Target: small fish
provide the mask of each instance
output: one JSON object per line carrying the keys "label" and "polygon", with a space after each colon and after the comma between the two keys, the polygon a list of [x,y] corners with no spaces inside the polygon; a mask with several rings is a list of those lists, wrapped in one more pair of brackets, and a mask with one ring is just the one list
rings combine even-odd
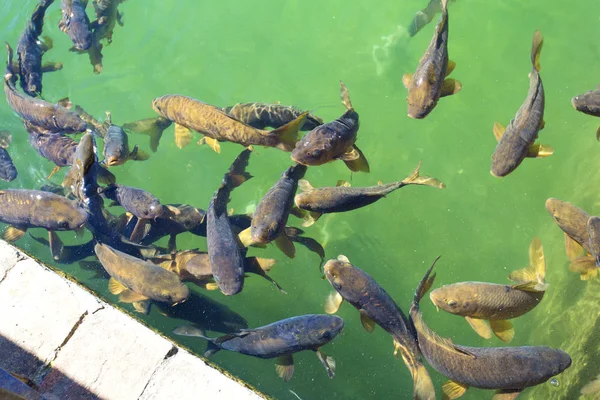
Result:
{"label": "small fish", "polygon": [[252,329],[243,329],[236,333],[229,334],[218,338],[209,338],[204,336],[204,332],[192,327],[177,327],[173,332],[179,335],[201,337],[209,342],[204,357],[208,357],[220,350],[226,350],[265,359],[276,358],[276,372],[284,381],[288,381],[293,377],[294,369],[293,354],[305,350],[314,350],[331,379],[335,376],[335,362],[332,357],[327,356],[320,351],[320,347],[325,345],[331,341],[343,330],[344,322],[340,317],[328,315],[313,315],[309,314],[286,319],[264,326]]}
{"label": "small fish", "polygon": [[150,149],[154,152],[156,152],[164,130],[172,124],[172,121],[160,116],[155,118],[149,118],[125,124],[121,127],[125,130],[148,135],[150,139]]}
{"label": "small fish", "polygon": [[176,95],[167,95],[153,99],[153,109],[159,114],[175,123],[175,136],[188,135],[191,140],[191,129],[205,135],[201,142],[206,143],[219,154],[220,150],[219,141],[228,141],[240,144],[246,147],[254,145],[277,148],[287,152],[292,151],[298,139],[298,131],[307,118],[306,112],[291,122],[279,128],[269,131],[259,130],[243,123],[233,118],[216,107],[186,96]]}
{"label": "small fish", "polygon": [[402,311],[386,291],[370,276],[362,270],[352,265],[346,256],[340,255],[337,259],[328,261],[325,265],[324,270],[325,276],[336,291],[326,299],[325,311],[329,314],[336,313],[344,299],[359,311],[362,325],[369,332],[373,331],[376,324],[392,335],[394,347],[394,355],[400,353],[411,374],[414,384],[414,391],[413,398],[421,400],[435,400],[435,390],[429,374],[422,362],[416,339],[416,335],[411,324]]}
{"label": "small fish", "polygon": [[12,49],[7,43],[6,45],[8,56],[6,72],[4,78],[4,88],[7,101],[10,106],[20,117],[34,125],[41,128],[50,133],[69,133],[82,132],[86,130],[87,124],[75,113],[62,106],[39,99],[24,95],[18,92],[15,85],[16,77],[12,69],[12,62],[13,54]]}
{"label": "small fish", "polygon": [[[291,122],[306,112],[293,107],[277,104],[255,103],[238,103],[233,106],[223,108],[223,111],[232,117],[244,123],[257,129],[263,129],[270,127],[275,129],[285,125]],[[322,119],[309,113],[303,125],[299,130],[311,130],[324,123]]]}
{"label": "small fish", "polygon": [[112,294],[119,295],[119,301],[133,304],[136,311],[147,313],[150,305],[149,300],[175,305],[184,301],[189,297],[190,291],[181,281],[177,275],[154,264],[131,256],[115,249],[105,244],[97,243],[94,250],[99,260],[111,277],[109,281],[109,290]]}
{"label": "small fish", "polygon": [[105,159],[104,162],[108,167],[121,165],[130,160],[143,161],[149,158],[148,154],[139,149],[136,144],[130,152],[128,141],[128,136],[120,126],[112,124],[111,120],[110,113],[107,113],[109,126],[105,136],[104,137],[104,147],[103,151]]}
{"label": "small fish", "polygon": [[285,171],[280,179],[272,186],[259,203],[252,218],[251,227],[240,233],[240,239],[243,245],[247,247],[252,244],[265,244],[275,241],[276,245],[290,258],[295,258],[295,247],[285,233],[285,227],[287,223],[290,212],[293,206],[293,200],[298,186],[298,182],[305,174],[307,167],[303,165],[296,164]]}
{"label": "small fish", "polygon": [[[514,329],[509,319],[516,318],[528,312],[539,304],[543,297],[548,286],[545,282],[546,265],[542,246],[539,238],[533,238],[529,248],[529,267],[513,272],[508,278],[519,283],[511,286],[498,284],[478,282],[464,282],[446,285],[434,290],[430,294],[431,301],[438,307],[452,314],[463,316],[475,331],[483,338],[490,339],[493,333],[504,342],[510,342],[514,336]],[[489,321],[489,326],[485,321]]]}
{"label": "small fish", "polygon": [[513,399],[528,387],[534,386],[544,382],[568,368],[571,364],[571,357],[564,351],[543,346],[497,347],[473,347],[457,345],[450,339],[439,336],[427,326],[419,309],[419,302],[428,291],[434,282],[435,274],[431,275],[435,261],[418,285],[410,311],[410,315],[417,333],[419,347],[423,356],[434,369],[451,380],[441,387],[447,399],[456,399],[463,395],[469,387],[498,390],[494,398],[505,400]]}
{"label": "small fish", "polygon": [[344,83],[340,80],[341,100],[347,111],[342,116],[335,120],[319,126],[307,133],[296,145],[291,155],[292,160],[297,163],[308,166],[319,166],[338,159],[343,160],[351,171],[369,172],[369,165],[364,155],[355,144],[359,127],[359,115],[354,109],[350,100],[347,88]]}
{"label": "small fish", "polygon": [[419,175],[421,162],[405,180],[388,184],[369,187],[349,187],[349,183],[340,180],[337,187],[313,188],[307,180],[300,180],[299,185],[301,192],[295,196],[295,203],[297,207],[310,213],[305,219],[303,226],[310,226],[324,213],[342,212],[354,210],[371,204],[386,196],[390,193],[398,189],[408,185],[424,185],[442,189],[446,186],[437,179],[431,177]]}
{"label": "small fish", "polygon": [[52,43],[48,38],[45,44],[40,39],[43,27],[43,21],[46,10],[55,0],[41,0],[37,5],[29,21],[25,30],[18,40],[16,51],[18,55],[19,74],[21,86],[26,94],[33,97],[39,96],[42,91],[42,57],[44,53],[52,47]]}
{"label": "small fish", "polygon": [[403,83],[408,90],[408,117],[418,119],[425,118],[435,107],[441,97],[452,95],[460,91],[462,87],[460,82],[450,78],[446,78],[454,69],[456,64],[448,59],[448,42],[449,20],[447,8],[447,0],[442,0],[442,15],[437,25],[432,39],[427,49],[421,59],[414,74],[405,74],[402,79]]}
{"label": "small fish", "polygon": [[252,177],[249,173],[245,172],[251,152],[245,149],[237,157],[224,177],[221,185],[212,198],[207,211],[206,224],[208,253],[213,271],[214,278],[223,294],[228,295],[234,295],[242,291],[244,280],[245,249],[240,242],[237,235],[233,231],[228,217],[227,208],[231,191]]}
{"label": "small fish", "polygon": [[7,150],[6,150],[12,140],[12,135],[7,131],[0,131],[0,179],[9,182],[13,181],[17,176],[17,170]]}
{"label": "small fish", "polygon": [[62,19],[59,22],[59,29],[68,35],[73,43],[75,49],[81,51],[89,49],[92,43],[92,34],[89,19],[86,12],[87,0],[61,0]]}
{"label": "small fish", "polygon": [[409,36],[413,37],[424,27],[432,21],[436,14],[442,12],[442,6],[440,0],[429,0],[427,6],[423,9],[417,12],[409,25],[408,30]]}
{"label": "small fish", "polygon": [[544,37],[537,30],[534,34],[531,55],[532,69],[530,73],[530,83],[527,97],[517,112],[515,118],[510,121],[509,125],[505,128],[496,121],[493,130],[498,143],[492,157],[491,175],[498,177],[504,177],[516,169],[526,157],[538,158],[551,156],[554,151],[551,147],[541,144],[534,144],[539,132],[545,125],[543,118],[544,114],[545,98],[543,84],[539,74],[540,66],[539,59]]}
{"label": "small fish", "polygon": [[[597,89],[588,91],[580,95],[576,96],[572,98],[572,104],[575,109],[583,113],[594,116],[600,117],[600,84]],[[598,128],[596,132],[596,136],[597,140],[600,140],[600,128]]]}

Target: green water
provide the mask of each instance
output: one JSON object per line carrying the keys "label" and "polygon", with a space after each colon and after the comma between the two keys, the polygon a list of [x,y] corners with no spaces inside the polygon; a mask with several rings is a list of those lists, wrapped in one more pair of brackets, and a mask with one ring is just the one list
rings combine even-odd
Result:
{"label": "green water", "polygon": [[[406,312],[425,268],[439,255],[437,285],[469,280],[505,283],[509,271],[527,265],[527,247],[533,236],[539,236],[545,248],[550,288],[539,307],[513,322],[517,333],[511,345],[549,345],[570,351],[574,365],[558,378],[558,388],[547,383],[525,391],[521,398],[578,398],[580,388],[600,372],[599,352],[598,317],[598,282],[580,282],[578,275],[568,272],[562,233],[543,207],[548,196],[570,201],[592,214],[599,215],[597,161],[600,145],[593,136],[600,120],[578,113],[570,105],[570,97],[596,87],[600,74],[600,44],[596,30],[600,21],[600,2],[590,0],[566,1],[505,1],[461,0],[450,5],[450,58],[458,64],[452,76],[464,84],[460,94],[443,99],[424,121],[407,118],[402,74],[413,71],[430,40],[436,19],[412,39],[399,34],[390,50],[388,61],[379,71],[373,57],[373,46],[384,46],[383,37],[402,30],[427,1],[230,1],[128,1],[120,6],[125,26],[115,28],[112,44],[104,49],[104,72],[94,76],[87,57],[70,52],[71,42],[57,27],[60,13],[59,0],[48,11],[43,32],[54,40],[54,47],[43,59],[64,62],[64,70],[44,75],[44,98],[55,101],[66,96],[100,119],[109,109],[116,124],[153,116],[152,98],[169,93],[188,95],[219,107],[247,101],[278,102],[312,110],[329,122],[344,112],[339,100],[339,79],[346,83],[361,122],[357,143],[370,161],[371,174],[351,174],[341,161],[310,169],[305,177],[315,186],[333,185],[339,179],[351,179],[355,187],[403,179],[423,159],[422,172],[446,182],[447,190],[410,186],[373,205],[353,212],[325,216],[306,232],[324,245],[328,259],[343,254],[374,277]],[[345,303],[339,313],[346,325],[343,334],[323,349],[337,360],[337,376],[331,381],[312,352],[297,353],[295,377],[286,384],[276,376],[273,362],[227,352],[216,353],[212,361],[277,399],[314,399],[412,398],[412,381],[402,361],[394,358],[391,337],[379,328],[371,335],[362,329],[357,310]],[[194,144],[178,150],[170,127],[150,160],[113,168],[119,183],[148,189],[166,203],[188,203],[205,209],[228,166],[242,147],[224,142],[221,155]],[[251,328],[300,314],[323,312],[323,302],[332,287],[320,278],[318,257],[301,247],[292,261],[272,246],[265,250],[253,249],[249,253],[279,260],[270,274],[290,293],[284,296],[259,277],[247,279],[242,293],[233,297],[195,289],[245,316]],[[539,140],[557,150],[551,158],[525,161],[516,171],[504,179],[493,178],[488,171],[496,142],[491,129],[496,120],[506,125],[526,97],[532,35],[537,28],[545,35],[541,74],[546,91],[545,126]],[[30,148],[24,127],[2,97],[0,101],[0,127],[14,133],[10,150],[20,175],[4,188],[38,188],[54,166]],[[240,213],[256,203],[291,163],[288,154],[275,149],[258,148],[247,168],[255,177],[234,192],[230,206]],[[422,307],[426,321],[436,332],[462,345],[501,346],[499,339],[485,340],[476,335],[462,318],[438,312],[425,297]],[[0,37],[15,46],[36,1],[4,1],[0,5]],[[117,299],[107,292],[107,280],[75,264],[58,266],[113,303]],[[149,316],[135,316],[166,333],[184,322],[160,316],[155,306]],[[27,237],[16,244],[51,264],[47,249]],[[206,239],[188,234],[178,236],[178,248],[206,248]],[[200,354],[205,350],[203,340],[172,337]],[[470,388],[464,399],[491,398],[492,393]],[[64,231],[61,236],[68,245],[89,240]],[[131,134],[129,142],[148,150],[148,138]],[[430,368],[439,399],[443,377]],[[66,171],[60,171],[51,181],[59,184]],[[289,223],[300,226],[292,216]]]}

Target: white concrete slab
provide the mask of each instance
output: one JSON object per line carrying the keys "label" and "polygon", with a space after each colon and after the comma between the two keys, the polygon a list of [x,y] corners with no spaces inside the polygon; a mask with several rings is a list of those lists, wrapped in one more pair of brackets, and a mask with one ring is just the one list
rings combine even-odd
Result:
{"label": "white concrete slab", "polygon": [[6,274],[18,261],[20,256],[16,249],[5,241],[0,240],[0,282],[5,278]]}

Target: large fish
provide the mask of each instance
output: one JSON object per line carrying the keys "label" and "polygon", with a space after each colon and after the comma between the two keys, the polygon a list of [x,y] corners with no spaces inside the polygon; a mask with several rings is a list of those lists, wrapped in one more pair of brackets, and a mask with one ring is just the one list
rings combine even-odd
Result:
{"label": "large fish", "polygon": [[441,388],[448,399],[455,399],[463,395],[469,387],[498,390],[493,400],[510,400],[515,398],[526,388],[540,384],[559,374],[571,365],[571,358],[565,351],[541,346],[499,347],[482,348],[457,345],[450,339],[441,337],[430,329],[425,322],[419,307],[420,300],[428,291],[434,282],[435,274],[431,275],[435,261],[418,285],[410,311],[410,315],[417,333],[418,344],[422,354],[429,364],[440,373],[451,379]]}
{"label": "large fish", "polygon": [[226,295],[235,295],[242,290],[244,281],[245,249],[234,232],[228,217],[227,208],[231,191],[252,177],[245,171],[251,152],[250,150],[244,150],[237,157],[224,177],[221,185],[212,198],[207,211],[206,224],[208,253],[214,277],[222,293]]}
{"label": "large fish", "polygon": [[126,303],[133,303],[136,311],[147,313],[150,305],[149,300],[175,305],[186,300],[189,296],[189,289],[181,281],[177,275],[154,264],[131,256],[115,249],[105,244],[97,243],[94,249],[97,256],[102,265],[110,275],[109,290],[112,294],[119,295],[119,301]]}
{"label": "large fish", "polygon": [[311,314],[289,318],[268,325],[252,329],[243,329],[239,332],[230,334],[217,338],[209,338],[204,336],[204,332],[192,327],[182,327],[175,329],[174,333],[181,335],[201,337],[209,341],[205,354],[206,358],[220,350],[226,350],[266,359],[277,358],[276,365],[277,374],[286,382],[292,378],[294,371],[293,354],[305,350],[315,351],[319,359],[326,370],[330,378],[335,377],[335,362],[332,357],[324,355],[319,348],[330,342],[343,330],[344,322],[340,317],[328,315],[309,315]]}
{"label": "large fish", "polygon": [[[291,122],[306,112],[293,107],[277,104],[255,103],[238,103],[233,106],[226,107],[221,110],[236,119],[248,125],[258,129],[263,129],[270,127],[275,129],[285,125]],[[303,125],[299,130],[311,130],[324,123],[322,119],[309,113]]]}
{"label": "large fish", "polygon": [[[575,109],[583,113],[594,116],[600,117],[600,86],[595,90],[591,90],[584,93],[576,96],[572,98],[572,104]],[[600,141],[600,128],[598,128],[596,132],[596,138]]]}
{"label": "large fish", "polygon": [[0,179],[1,179],[7,182],[10,182],[16,179],[18,173],[10,155],[7,150],[9,145],[12,140],[12,135],[7,131],[0,131]]}
{"label": "large fish", "polygon": [[209,144],[216,152],[220,152],[219,141],[228,141],[240,144],[246,147],[254,145],[277,148],[287,152],[292,151],[298,139],[298,132],[305,122],[308,113],[302,114],[291,122],[279,128],[270,131],[260,130],[247,125],[230,116],[218,108],[195,99],[180,95],[166,95],[153,100],[153,109],[163,117],[175,122],[175,136],[190,134],[188,130],[194,130],[204,135],[203,142]]}
{"label": "large fish", "polygon": [[349,301],[360,313],[360,318],[363,326],[368,332],[372,332],[376,324],[392,335],[395,355],[400,353],[411,374],[414,384],[414,399],[425,400],[435,400],[435,390],[429,374],[422,362],[413,327],[402,311],[386,291],[370,276],[362,270],[352,265],[345,256],[341,255],[335,260],[330,260],[325,264],[324,271],[326,277],[335,290],[326,303],[326,312],[330,314],[337,311],[343,300]]}
{"label": "large fish", "polygon": [[398,189],[408,185],[424,185],[442,189],[446,186],[437,179],[431,177],[419,175],[421,162],[408,177],[401,181],[369,187],[349,187],[349,183],[340,180],[337,187],[313,188],[307,180],[300,180],[299,185],[301,192],[295,196],[295,203],[298,208],[308,211],[309,215],[304,217],[305,221],[302,226],[308,226],[314,223],[322,214],[327,213],[342,212],[354,210],[371,204],[385,197],[390,193]]}
{"label": "large fish", "polygon": [[294,203],[293,203],[299,180],[303,177],[307,169],[306,166],[297,164],[287,169],[282,176],[269,190],[261,200],[256,209],[253,215],[250,228],[240,233],[240,239],[245,246],[253,244],[265,244],[275,241],[276,245],[290,258],[295,258],[295,248],[293,244],[286,235],[285,230],[289,215]]}
{"label": "large fish", "polygon": [[[514,338],[514,328],[508,319],[516,318],[528,312],[538,305],[542,299],[548,286],[545,282],[545,274],[546,270],[544,252],[539,238],[533,238],[529,248],[529,267],[511,273],[508,278],[519,283],[512,285],[507,285],[478,282],[464,282],[445,285],[432,291],[430,297],[433,303],[438,307],[450,313],[465,317],[473,329],[481,336],[487,339],[491,338],[492,332],[500,339],[508,343]],[[485,321],[489,321],[489,326]]]}
{"label": "large fish", "polygon": [[68,166],[70,166],[78,144],[71,137],[58,134],[48,134],[40,133],[34,130],[29,130],[29,143],[41,156],[53,162],[58,168]]}
{"label": "large fish", "polygon": [[545,98],[543,84],[539,74],[540,66],[539,59],[544,37],[537,30],[534,34],[531,55],[532,69],[529,76],[530,82],[528,93],[524,102],[506,128],[495,121],[493,130],[498,143],[492,157],[491,174],[497,177],[504,177],[516,169],[526,157],[547,157],[553,154],[554,150],[548,146],[534,143],[538,136],[539,131],[544,128],[544,112]]}
{"label": "large fish", "polygon": [[62,19],[59,22],[59,28],[69,36],[76,50],[83,51],[89,49],[92,43],[92,34],[90,25],[90,21],[86,12],[87,0],[61,0]]}
{"label": "large fish", "polygon": [[425,53],[421,59],[414,74],[405,74],[402,79],[404,84],[409,91],[407,99],[408,105],[408,116],[417,119],[425,118],[434,108],[440,98],[454,94],[461,90],[462,86],[460,82],[450,78],[445,78],[454,70],[456,63],[449,61],[448,53],[448,30],[449,20],[447,8],[447,0],[442,0],[442,15],[436,27],[434,35]]}
{"label": "large fish", "polygon": [[291,157],[294,162],[308,166],[319,166],[337,160],[343,160],[351,171],[358,171],[369,172],[369,165],[364,155],[355,144],[359,127],[359,115],[354,109],[350,100],[347,88],[344,83],[340,80],[341,100],[347,111],[342,116],[335,120],[316,127],[304,136],[296,145],[292,152]]}
{"label": "large fish", "polygon": [[7,43],[6,45],[8,56],[6,71],[4,77],[4,89],[7,102],[16,113],[26,121],[44,130],[49,133],[67,133],[84,132],[88,125],[75,113],[57,104],[53,104],[41,99],[34,98],[28,95],[19,93],[15,87],[16,78],[12,66],[13,50]]}
{"label": "large fish", "polygon": [[104,137],[104,146],[103,153],[105,158],[104,162],[108,167],[121,165],[130,160],[143,161],[148,159],[149,155],[139,149],[136,144],[131,151],[129,147],[128,136],[120,126],[112,124],[110,114],[108,112],[108,128]]}

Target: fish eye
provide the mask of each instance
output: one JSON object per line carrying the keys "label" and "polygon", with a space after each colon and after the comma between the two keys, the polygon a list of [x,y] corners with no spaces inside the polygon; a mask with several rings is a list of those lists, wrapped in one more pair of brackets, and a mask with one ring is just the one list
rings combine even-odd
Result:
{"label": "fish eye", "polygon": [[332,338],[332,333],[329,331],[325,331],[321,336],[322,339],[327,340],[331,340]]}
{"label": "fish eye", "polygon": [[317,150],[312,151],[311,155],[315,158],[319,158],[322,152],[320,149],[315,149]]}
{"label": "fish eye", "polygon": [[448,306],[453,307],[457,305],[457,301],[456,301],[452,299],[448,300],[447,301]]}

